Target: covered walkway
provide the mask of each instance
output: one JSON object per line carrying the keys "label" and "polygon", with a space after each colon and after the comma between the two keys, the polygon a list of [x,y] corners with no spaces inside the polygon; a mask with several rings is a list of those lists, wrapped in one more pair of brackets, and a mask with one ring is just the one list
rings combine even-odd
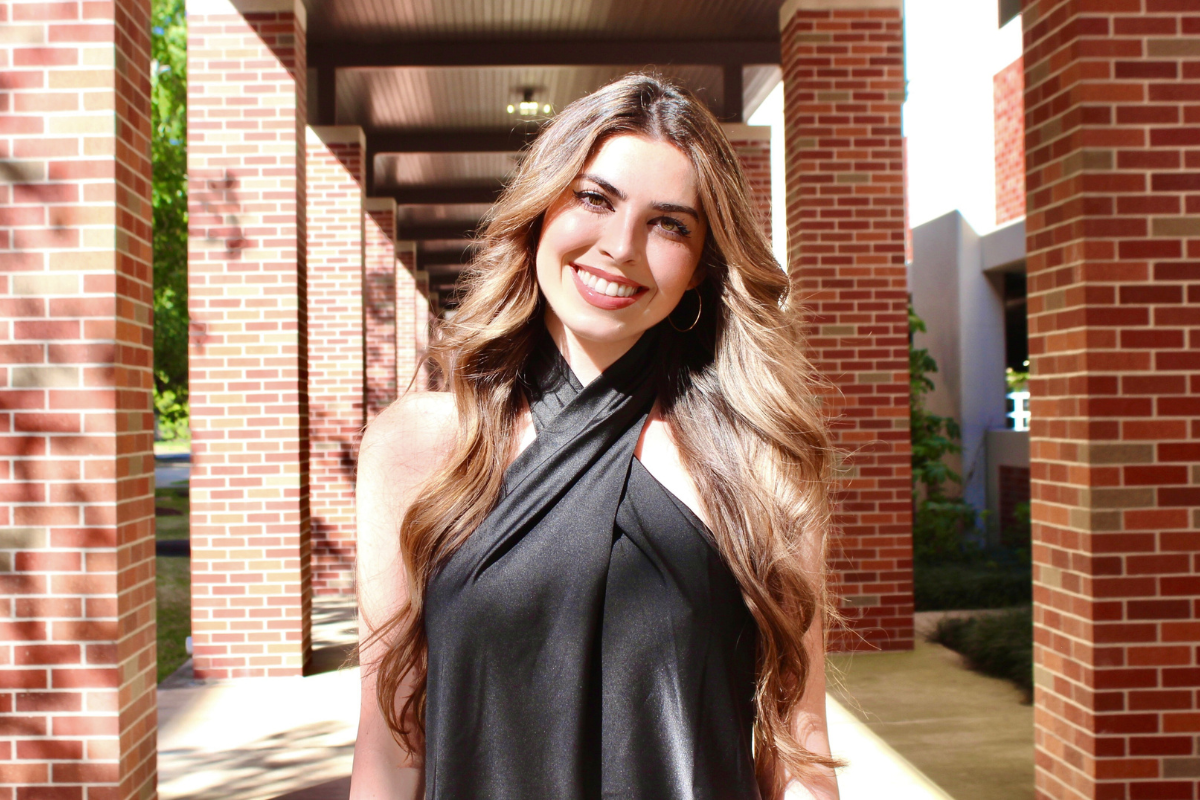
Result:
{"label": "covered walkway", "polygon": [[[654,66],[694,89],[721,115],[765,198],[764,141],[743,123],[745,110],[778,74],[785,89],[787,216],[789,264],[810,304],[812,358],[840,389],[836,438],[845,455],[839,498],[838,594],[854,635],[838,641],[902,651],[912,647],[910,458],[901,111],[904,92],[901,0],[523,0],[509,4],[470,0],[191,0],[189,18],[190,379],[194,441],[191,510],[195,675],[210,679],[296,679],[314,668],[313,599],[348,594],[353,560],[352,474],[358,431],[412,376],[434,316],[453,306],[452,279],[469,253],[469,232],[536,127],[536,119],[627,69]],[[1197,531],[1200,527],[1200,358],[1200,138],[1200,14],[1193,0],[1025,0],[1023,65],[1036,665],[1035,734],[1038,797],[1072,799],[1196,798],[1200,792]],[[6,729],[0,774],[5,796],[124,800],[153,796],[158,767],[155,672],[149,60],[147,3],[0,0],[0,516],[0,714]]]}

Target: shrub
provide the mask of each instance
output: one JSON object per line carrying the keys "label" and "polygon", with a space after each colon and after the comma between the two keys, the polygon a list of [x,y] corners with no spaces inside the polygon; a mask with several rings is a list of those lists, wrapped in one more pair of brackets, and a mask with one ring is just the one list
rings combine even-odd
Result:
{"label": "shrub", "polygon": [[917,564],[914,576],[914,602],[916,611],[1004,608],[1032,602],[1032,572],[1028,564],[1002,564],[983,562],[960,564]]}
{"label": "shrub", "polygon": [[971,668],[988,675],[1009,680],[1024,692],[1027,703],[1032,698],[1033,684],[1033,633],[1032,610],[1029,606],[1000,613],[963,618],[948,618],[941,620],[930,639],[962,654]]}

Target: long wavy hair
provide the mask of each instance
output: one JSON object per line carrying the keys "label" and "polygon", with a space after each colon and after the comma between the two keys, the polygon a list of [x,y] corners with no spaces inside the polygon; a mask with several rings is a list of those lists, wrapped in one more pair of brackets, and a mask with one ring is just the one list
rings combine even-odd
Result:
{"label": "long wavy hair", "polygon": [[423,748],[427,667],[423,598],[429,580],[472,533],[499,500],[503,474],[515,453],[515,433],[526,402],[523,373],[543,325],[544,306],[535,277],[535,255],[545,211],[570,185],[602,143],[617,135],[634,134],[671,143],[688,157],[697,174],[700,199],[710,227],[701,257],[703,313],[699,324],[684,334],[663,326],[658,398],[683,462],[703,501],[719,551],[736,579],[758,629],[755,743],[756,778],[768,798],[788,780],[840,762],[806,750],[788,725],[811,671],[803,636],[820,614],[829,614],[824,576],[832,456],[819,400],[823,387],[804,354],[799,306],[791,279],[775,260],[750,198],[739,161],[715,117],[688,92],[652,75],[634,73],[568,105],[540,134],[483,224],[476,256],[460,281],[461,301],[453,318],[441,324],[428,351],[454,397],[459,425],[454,446],[402,517],[398,534],[409,586],[409,604],[370,634],[387,642],[386,654],[376,663],[379,705],[398,743],[414,754]]}

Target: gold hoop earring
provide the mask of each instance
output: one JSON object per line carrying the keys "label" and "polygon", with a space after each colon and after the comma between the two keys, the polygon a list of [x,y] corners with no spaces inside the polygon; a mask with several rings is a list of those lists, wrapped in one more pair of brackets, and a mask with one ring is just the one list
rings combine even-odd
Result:
{"label": "gold hoop earring", "polygon": [[669,314],[667,319],[672,328],[681,333],[691,331],[698,323],[702,313],[702,296],[697,287],[695,290],[698,302],[698,306],[695,318],[691,324],[685,328],[681,328],[676,325]]}

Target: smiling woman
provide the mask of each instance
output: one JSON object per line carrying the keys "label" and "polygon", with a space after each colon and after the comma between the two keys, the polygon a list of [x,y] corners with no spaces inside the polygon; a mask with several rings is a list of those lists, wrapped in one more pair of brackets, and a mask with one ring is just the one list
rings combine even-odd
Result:
{"label": "smiling woman", "polygon": [[838,797],[824,715],[825,541],[828,522],[829,446],[815,397],[820,387],[802,351],[799,308],[753,212],[738,162],[714,117],[689,94],[654,77],[634,74],[570,105],[545,129],[491,213],[456,316],[444,325],[429,352],[447,378],[448,394],[408,394],[375,421],[364,436],[359,466],[359,589],[363,697],[351,797],[505,798],[728,798]]}
{"label": "smiling woman", "polygon": [[580,174],[546,212],[536,258],[537,281],[548,307],[545,321],[556,341],[566,348],[565,357],[581,380],[589,381],[631,347],[644,332],[659,324],[678,304],[685,290],[694,288],[704,276],[698,267],[705,240],[706,224],[700,211],[694,168],[680,149],[665,141],[627,133],[605,140]]}

